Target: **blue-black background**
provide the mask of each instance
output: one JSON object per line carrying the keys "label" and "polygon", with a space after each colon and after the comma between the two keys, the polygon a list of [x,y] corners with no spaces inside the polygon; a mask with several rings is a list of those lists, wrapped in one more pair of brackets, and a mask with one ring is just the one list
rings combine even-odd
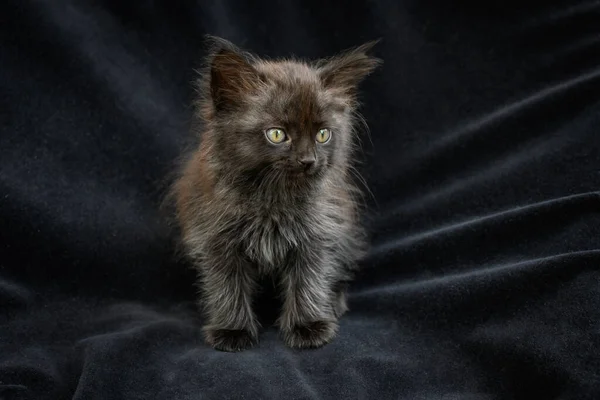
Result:
{"label": "blue-black background", "polygon": [[[596,1],[514,1],[494,2],[422,0],[352,1],[147,1],[5,0],[0,6],[0,394],[2,399],[385,399],[600,399],[600,285],[600,3]],[[351,294],[351,312],[342,320],[339,338],[321,350],[300,352],[286,349],[272,328],[262,335],[260,346],[240,354],[218,353],[203,344],[194,303],[193,273],[174,257],[174,237],[158,207],[178,156],[189,142],[195,72],[204,57],[203,34],[219,35],[261,55],[318,58],[381,37],[375,53],[385,64],[362,84],[362,111],[371,129],[371,141],[364,137],[364,175],[373,194],[367,218],[374,244]]]}

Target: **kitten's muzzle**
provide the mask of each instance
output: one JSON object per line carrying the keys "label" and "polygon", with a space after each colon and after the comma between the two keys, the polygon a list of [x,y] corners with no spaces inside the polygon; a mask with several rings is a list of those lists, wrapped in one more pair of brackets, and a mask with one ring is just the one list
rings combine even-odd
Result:
{"label": "kitten's muzzle", "polygon": [[312,156],[305,156],[296,160],[302,170],[305,172],[310,174],[310,173],[314,172],[316,165],[316,157]]}

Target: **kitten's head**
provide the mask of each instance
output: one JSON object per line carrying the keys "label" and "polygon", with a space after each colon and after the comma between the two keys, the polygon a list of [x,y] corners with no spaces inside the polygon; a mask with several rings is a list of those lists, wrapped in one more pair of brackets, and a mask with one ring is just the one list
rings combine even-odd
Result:
{"label": "kitten's head", "polygon": [[375,43],[371,42],[332,58],[312,63],[293,60],[265,60],[241,51],[230,43],[222,39],[212,38],[214,47],[209,58],[208,69],[202,80],[204,96],[202,111],[205,121],[210,127],[215,155],[233,174],[265,178],[275,176],[279,179],[308,182],[323,176],[329,170],[344,170],[348,163],[353,142],[352,124],[356,106],[356,89],[361,80],[377,66],[381,61],[366,54]]}

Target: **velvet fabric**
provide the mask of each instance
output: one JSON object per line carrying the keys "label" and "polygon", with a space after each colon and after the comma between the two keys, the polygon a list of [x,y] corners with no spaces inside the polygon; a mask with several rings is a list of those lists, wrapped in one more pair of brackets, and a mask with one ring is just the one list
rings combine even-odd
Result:
{"label": "velvet fabric", "polygon": [[[600,4],[596,1],[518,1],[492,2],[423,0],[339,1],[153,1],[3,0],[0,9],[0,396],[4,399],[458,399],[462,400],[521,399],[599,399],[600,393]],[[215,351],[203,344],[195,299],[194,274],[175,254],[175,237],[159,207],[180,153],[191,143],[193,82],[204,55],[203,34],[215,34],[266,57],[295,56],[314,59],[381,37],[375,53],[385,64],[362,84],[362,113],[371,128],[363,137],[363,175],[370,192],[366,217],[373,244],[350,293],[350,312],[342,319],[339,336],[329,346],[309,352],[286,349],[273,327],[262,332],[260,346],[237,355]]]}

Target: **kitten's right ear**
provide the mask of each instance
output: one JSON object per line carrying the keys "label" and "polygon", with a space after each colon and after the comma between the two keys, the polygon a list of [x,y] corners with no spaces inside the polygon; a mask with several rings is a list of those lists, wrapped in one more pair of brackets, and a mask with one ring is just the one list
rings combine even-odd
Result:
{"label": "kitten's right ear", "polygon": [[242,102],[246,95],[251,93],[257,89],[261,81],[258,73],[251,63],[251,56],[243,52],[227,40],[215,37],[208,37],[209,41],[212,42],[212,49],[209,56],[210,66],[210,91],[213,102],[217,111],[234,108]]}
{"label": "kitten's right ear", "polygon": [[332,58],[323,60],[318,63],[321,79],[325,88],[335,88],[350,95],[354,94],[357,86],[363,79],[382,63],[381,59],[369,55],[370,50],[381,40],[378,39],[364,44],[360,46],[342,53]]}

